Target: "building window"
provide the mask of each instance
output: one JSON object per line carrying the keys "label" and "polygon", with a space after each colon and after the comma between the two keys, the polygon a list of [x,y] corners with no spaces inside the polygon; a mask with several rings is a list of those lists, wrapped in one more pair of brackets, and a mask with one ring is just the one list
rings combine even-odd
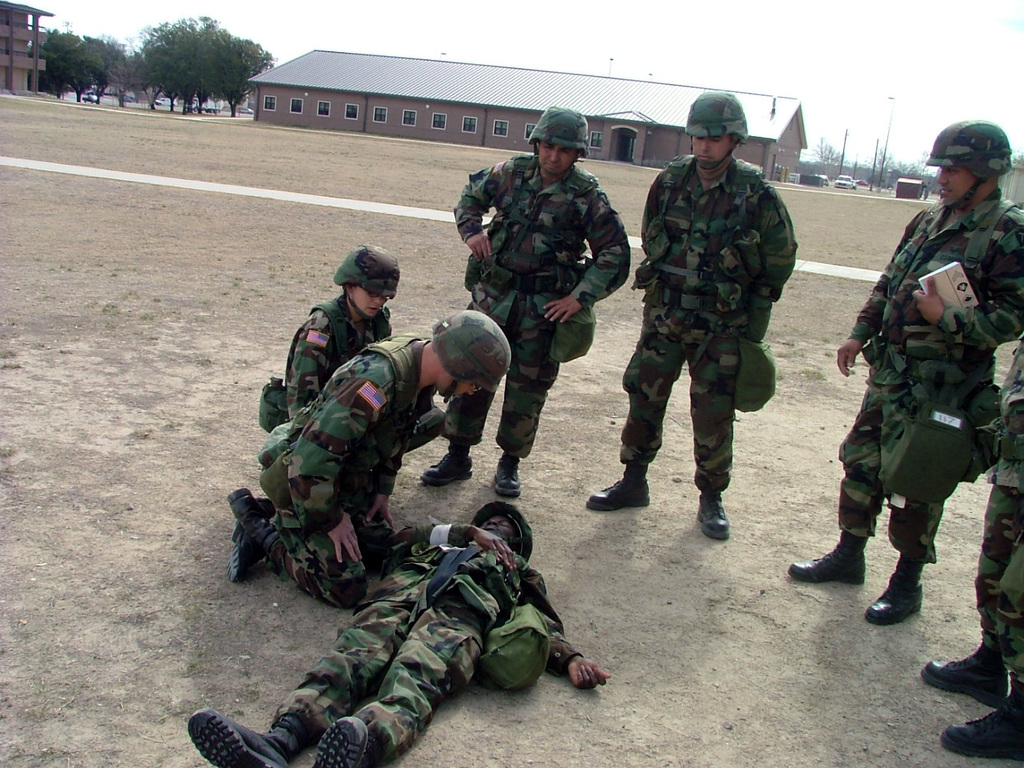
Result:
{"label": "building window", "polygon": [[531,135],[536,126],[531,123],[527,123],[525,129],[525,133],[524,137],[528,142]]}
{"label": "building window", "polygon": [[317,108],[317,112],[318,116],[325,117],[330,117],[330,102],[326,101],[318,101]]}
{"label": "building window", "polygon": [[498,136],[508,136],[509,123],[505,120],[494,120],[493,135]]}
{"label": "building window", "polygon": [[403,125],[410,126],[416,126],[416,111],[412,110],[403,110],[403,116],[402,121]]}
{"label": "building window", "polygon": [[358,115],[359,109],[357,104],[348,103],[345,107],[345,118],[352,120],[358,119]]}
{"label": "building window", "polygon": [[387,123],[387,115],[388,111],[386,107],[374,107],[373,122],[378,123]]}
{"label": "building window", "polygon": [[603,133],[596,131],[592,131],[590,135],[590,146],[593,148],[601,148],[603,145]]}
{"label": "building window", "polygon": [[264,102],[263,106],[264,110],[269,111],[276,111],[276,96],[264,96]]}
{"label": "building window", "polygon": [[476,133],[477,129],[477,117],[464,116],[463,121],[462,132],[467,133]]}
{"label": "building window", "polygon": [[446,129],[447,115],[444,113],[434,113],[432,117],[432,128],[442,130]]}
{"label": "building window", "polygon": [[290,104],[290,112],[296,114],[301,114],[303,110],[303,99],[299,98],[292,98]]}

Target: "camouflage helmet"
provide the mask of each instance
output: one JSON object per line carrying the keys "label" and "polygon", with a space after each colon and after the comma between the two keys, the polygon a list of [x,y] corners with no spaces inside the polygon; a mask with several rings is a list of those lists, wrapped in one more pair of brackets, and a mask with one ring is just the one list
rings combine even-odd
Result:
{"label": "camouflage helmet", "polygon": [[581,113],[565,108],[553,106],[544,111],[529,137],[530,144],[534,145],[541,141],[556,145],[578,150],[581,158],[587,156],[589,136],[589,129],[587,120]]}
{"label": "camouflage helmet", "polygon": [[532,529],[520,511],[513,505],[506,502],[496,501],[483,505],[475,514],[470,524],[479,527],[493,516],[502,516],[509,520],[518,531],[518,535],[509,539],[508,544],[518,554],[528,561],[532,553]]}
{"label": "camouflage helmet", "polygon": [[691,137],[717,137],[729,134],[735,135],[742,141],[748,137],[748,130],[744,110],[737,97],[732,93],[721,91],[706,91],[698,96],[691,106],[684,131]]}
{"label": "camouflage helmet", "polygon": [[511,353],[509,344],[502,330],[491,318],[476,310],[463,310],[435,324],[433,331],[433,345],[444,370],[458,382],[475,382],[480,386],[493,391],[507,371],[510,363]]}
{"label": "camouflage helmet", "polygon": [[990,122],[973,120],[954,123],[941,131],[936,139],[931,153],[925,164],[930,166],[947,167],[963,167],[980,179],[1000,176],[1008,171],[1011,165],[1011,149],[1007,136],[1000,127]]}
{"label": "camouflage helmet", "polygon": [[395,297],[400,276],[397,258],[382,248],[366,245],[360,245],[346,256],[334,275],[334,282],[338,285],[355,284],[369,292],[391,298]]}

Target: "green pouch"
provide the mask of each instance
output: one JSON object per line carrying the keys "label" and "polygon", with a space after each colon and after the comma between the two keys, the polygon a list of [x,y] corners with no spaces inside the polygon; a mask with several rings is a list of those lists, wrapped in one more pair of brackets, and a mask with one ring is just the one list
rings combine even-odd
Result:
{"label": "green pouch", "polygon": [[546,668],[550,647],[550,637],[547,624],[542,613],[532,604],[526,603],[515,606],[508,620],[502,624],[491,629],[484,638],[484,648],[479,660],[479,668],[485,683],[497,688],[515,690],[532,686],[540,677]]}
{"label": "green pouch", "polygon": [[1020,547],[1020,541],[1018,540],[1008,565],[1000,581],[1000,588],[1015,609],[1020,610],[1024,607],[1024,547]]}
{"label": "green pouch", "polygon": [[277,457],[270,466],[261,471],[259,480],[260,485],[267,497],[274,505],[279,510],[291,508],[292,502],[288,480],[288,461],[291,454],[291,450],[286,450]]}
{"label": "green pouch", "polygon": [[483,268],[482,262],[471,253],[468,258],[464,279],[464,286],[467,290],[472,291],[474,287],[482,280]]}
{"label": "green pouch", "polygon": [[272,377],[264,386],[261,393],[259,408],[259,424],[265,431],[272,432],[274,428],[288,420],[286,389],[283,380],[278,377]]}
{"label": "green pouch", "polygon": [[551,359],[559,363],[565,363],[583,356],[588,352],[594,342],[596,327],[596,315],[592,307],[584,307],[565,322],[556,322],[554,335],[550,352]]}
{"label": "green pouch", "polygon": [[974,450],[974,429],[965,412],[955,407],[930,400],[924,400],[918,404],[914,413],[902,420],[890,439],[885,440],[881,447],[880,479],[887,493],[900,495],[913,500],[929,503],[941,502],[948,498],[970,469]]}
{"label": "green pouch", "polygon": [[742,412],[753,412],[761,409],[775,395],[777,368],[775,358],[768,343],[758,341],[754,341],[738,336],[739,365],[736,378],[734,401],[735,409]]}
{"label": "green pouch", "polygon": [[990,383],[977,392],[966,405],[966,413],[974,428],[974,441],[972,462],[963,480],[965,482],[972,482],[981,474],[998,462],[998,440],[1001,423],[1000,416],[999,387]]}

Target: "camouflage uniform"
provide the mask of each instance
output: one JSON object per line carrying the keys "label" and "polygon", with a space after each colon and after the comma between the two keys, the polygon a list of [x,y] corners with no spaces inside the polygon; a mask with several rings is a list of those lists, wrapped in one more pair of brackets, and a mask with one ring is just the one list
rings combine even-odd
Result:
{"label": "camouflage uniform", "polygon": [[373,345],[338,369],[315,402],[291,421],[273,430],[258,458],[265,469],[260,481],[273,500],[276,494],[269,485],[272,469],[286,464],[290,506],[279,508],[273,524],[281,538],[268,552],[269,566],[283,578],[293,578],[302,590],[333,605],[350,608],[366,594],[366,570],[363,562],[336,560],[334,543],[327,534],[349,513],[365,560],[379,560],[386,548],[382,543],[392,532],[380,519],[367,523],[365,517],[377,493],[391,495],[404,453],[408,450],[421,415],[432,410],[433,388],[419,390],[420,358],[425,340],[405,334]]}
{"label": "camouflage uniform", "polygon": [[[574,165],[566,178],[547,186],[543,183],[536,156],[522,155],[471,175],[455,211],[456,224],[464,241],[482,232],[482,218],[492,207],[496,211],[488,230],[497,269],[481,264],[481,273],[467,277],[467,286],[473,292],[470,307],[488,315],[502,327],[513,349],[496,443],[510,456],[527,457],[533,446],[541,410],[560,368],[549,356],[555,324],[545,318],[545,303],[570,294],[588,308],[623,285],[629,269],[630,249],[623,224],[593,175]],[[483,391],[451,401],[444,429],[452,444],[467,446],[479,444],[494,392]],[[589,243],[593,257],[583,257]]]}
{"label": "camouflage uniform", "polygon": [[690,409],[696,466],[695,485],[703,492],[718,494],[728,486],[733,455],[734,392],[738,361],[737,334],[759,341],[764,337],[769,311],[793,271],[797,246],[790,218],[783,202],[754,166],[736,159],[714,185],[704,190],[692,156],[675,158],[652,184],[644,210],[642,239],[647,258],[637,271],[635,287],[645,289],[642,335],[623,376],[623,387],[629,396],[629,414],[622,432],[620,459],[624,464],[650,465],[662,444],[663,424],[669,397],[685,362],[690,376]]}
{"label": "camouflage uniform", "polygon": [[[291,712],[301,719],[312,742],[317,740],[337,719],[353,714],[368,725],[373,765],[404,754],[431,720],[439,703],[466,687],[474,674],[487,630],[518,601],[534,603],[546,617],[552,637],[547,669],[554,674],[566,674],[569,661],[579,654],[564,638],[560,620],[548,601],[542,576],[517,555],[517,570],[509,571],[490,552],[463,563],[447,588],[423,612],[421,598],[447,547],[429,545],[431,528],[417,530],[411,547],[403,544],[399,566],[385,578],[368,601],[359,606],[353,624],[340,634],[332,652],[319,661],[279,711],[276,720]],[[467,546],[467,525],[451,525],[447,538],[449,545]]]}
{"label": "camouflage uniform", "polygon": [[[930,385],[963,378],[980,368],[987,371],[979,387],[991,383],[996,346],[1019,337],[1024,329],[1024,213],[1014,208],[997,220],[978,264],[964,266],[980,303],[972,308],[947,307],[937,326],[922,319],[912,294],[920,288],[919,277],[947,264],[964,259],[973,231],[1002,200],[998,188],[972,210],[951,223],[951,209],[940,203],[914,217],[857,319],[850,337],[865,344],[864,355],[871,365],[861,409],[839,452],[846,474],[841,484],[838,515],[840,528],[859,537],[873,536],[885,494],[879,477],[882,446],[893,438],[900,417],[909,413],[913,403],[912,387],[921,380]],[[935,563],[934,540],[943,510],[943,502],[927,503],[907,499],[903,507],[891,507],[888,533],[892,545],[909,559]],[[928,370],[938,370],[938,382]]]}

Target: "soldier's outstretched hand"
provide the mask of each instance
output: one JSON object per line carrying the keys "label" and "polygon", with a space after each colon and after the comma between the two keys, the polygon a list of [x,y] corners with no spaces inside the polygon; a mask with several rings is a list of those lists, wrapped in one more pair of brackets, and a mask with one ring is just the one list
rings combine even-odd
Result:
{"label": "soldier's outstretched hand", "polygon": [[390,527],[394,528],[393,520],[389,510],[389,496],[381,493],[377,493],[371,506],[367,513],[366,518],[367,522],[371,521],[379,514],[383,520],[385,520]]}
{"label": "soldier's outstretched hand", "polygon": [[564,322],[581,310],[582,306],[578,300],[570,294],[560,299],[554,300],[546,303],[544,307],[545,311],[545,318],[553,322]]}
{"label": "soldier's outstretched hand", "polygon": [[469,247],[474,257],[479,261],[483,261],[491,256],[491,242],[489,236],[485,233],[479,233],[472,236],[465,241],[467,246]]}
{"label": "soldier's outstretched hand", "polygon": [[334,543],[336,558],[340,563],[344,561],[346,552],[349,559],[356,561],[361,561],[361,555],[353,524],[349,513],[343,513],[341,522],[327,533],[329,537]]}
{"label": "soldier's outstretched hand", "polygon": [[611,676],[607,673],[596,663],[582,656],[575,656],[569,661],[568,670],[570,680],[575,687],[582,689],[594,688],[598,685],[604,685]]}
{"label": "soldier's outstretched hand", "polygon": [[843,375],[848,377],[851,373],[856,361],[857,357],[863,349],[863,343],[858,340],[852,338],[847,340],[837,349],[837,365],[840,371]]}

